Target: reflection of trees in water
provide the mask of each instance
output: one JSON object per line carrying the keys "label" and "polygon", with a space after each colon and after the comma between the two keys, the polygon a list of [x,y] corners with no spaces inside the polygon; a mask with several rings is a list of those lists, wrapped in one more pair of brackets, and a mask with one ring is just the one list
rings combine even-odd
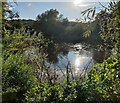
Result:
{"label": "reflection of trees in water", "polygon": [[98,48],[98,50],[93,50],[93,59],[98,63],[102,63],[104,60],[105,59],[108,57],[109,57],[110,53],[111,55],[110,50],[102,51],[100,49],[100,52]]}
{"label": "reflection of trees in water", "polygon": [[47,55],[47,57],[48,61],[54,63],[58,62],[57,56],[58,54],[56,48],[54,44],[49,44],[47,50],[48,57]]}
{"label": "reflection of trees in water", "polygon": [[65,44],[56,44],[50,43],[48,46],[47,50],[47,54],[48,54],[47,58],[50,63],[57,63],[58,61],[58,55],[60,54],[64,55],[64,56],[68,54],[69,50],[69,48],[65,46],[63,45]]}
{"label": "reflection of trees in water", "polygon": [[94,50],[93,53],[94,51],[93,55],[93,59],[98,63],[104,62],[103,61],[105,57],[105,52],[103,51]]}
{"label": "reflection of trees in water", "polygon": [[[59,55],[66,56],[67,56],[70,50],[70,47],[66,44],[55,44],[51,43],[48,45],[47,52],[48,56],[47,57],[48,62],[55,64],[55,63],[59,62],[59,57],[58,59]],[[101,63],[105,58],[107,58],[106,54],[109,52],[101,51],[97,51],[100,49],[96,50],[93,48],[92,47],[88,48],[87,47],[86,45],[83,49],[79,50],[77,50],[74,48],[72,49],[76,52],[74,53],[78,53],[79,51],[79,55],[81,55],[92,56],[95,62],[96,61],[97,63]]]}

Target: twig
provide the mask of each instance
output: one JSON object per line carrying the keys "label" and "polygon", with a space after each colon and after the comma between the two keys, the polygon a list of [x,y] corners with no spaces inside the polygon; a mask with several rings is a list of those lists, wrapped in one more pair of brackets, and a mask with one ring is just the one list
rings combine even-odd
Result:
{"label": "twig", "polygon": [[100,5],[104,8],[108,10],[109,10],[106,6],[105,8],[105,4],[104,6],[99,0],[97,0]]}
{"label": "twig", "polygon": [[64,77],[66,77],[66,76],[63,71],[60,67],[61,66],[56,65],[61,71]]}

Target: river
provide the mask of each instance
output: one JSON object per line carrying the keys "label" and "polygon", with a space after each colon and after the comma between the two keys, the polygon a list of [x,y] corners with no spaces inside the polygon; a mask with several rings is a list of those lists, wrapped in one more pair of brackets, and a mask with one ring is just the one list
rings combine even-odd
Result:
{"label": "river", "polygon": [[90,69],[93,65],[97,63],[101,63],[104,60],[105,54],[104,52],[101,52],[97,49],[96,49],[93,47],[92,46],[79,43],[75,44],[70,44],[58,45],[57,49],[60,48],[59,50],[52,50],[51,46],[50,49],[50,50],[48,54],[49,54],[48,58],[48,62],[52,64],[52,68],[54,67],[55,69],[59,71],[60,70],[66,71],[67,65],[73,72],[74,70],[74,74],[78,74],[82,72],[84,70]]}

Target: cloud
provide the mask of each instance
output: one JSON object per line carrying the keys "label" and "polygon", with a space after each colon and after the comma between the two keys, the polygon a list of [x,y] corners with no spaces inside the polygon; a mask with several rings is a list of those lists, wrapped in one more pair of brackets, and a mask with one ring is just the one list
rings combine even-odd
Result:
{"label": "cloud", "polygon": [[77,5],[80,7],[85,7],[93,5],[97,5],[96,4],[95,2],[91,3],[87,4],[89,3],[81,3]]}
{"label": "cloud", "polygon": [[75,22],[77,20],[73,19],[69,19],[70,22]]}
{"label": "cloud", "polygon": [[82,7],[86,7],[90,5],[86,4],[80,4],[77,6]]}
{"label": "cloud", "polygon": [[27,6],[29,7],[33,4],[30,3],[28,3]]}

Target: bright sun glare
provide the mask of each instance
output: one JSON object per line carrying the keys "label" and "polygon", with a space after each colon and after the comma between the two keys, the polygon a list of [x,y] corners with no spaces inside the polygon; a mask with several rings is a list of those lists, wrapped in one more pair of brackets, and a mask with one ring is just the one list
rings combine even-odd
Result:
{"label": "bright sun glare", "polygon": [[73,3],[77,6],[78,5],[83,1],[81,0],[74,0],[74,2]]}
{"label": "bright sun glare", "polygon": [[77,68],[80,64],[80,58],[77,58],[75,61],[75,65]]}

